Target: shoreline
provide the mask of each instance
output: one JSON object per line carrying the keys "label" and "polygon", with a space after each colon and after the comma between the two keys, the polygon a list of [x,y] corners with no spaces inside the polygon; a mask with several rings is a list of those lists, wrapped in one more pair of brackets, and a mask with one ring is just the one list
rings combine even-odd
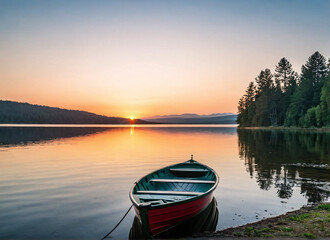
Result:
{"label": "shoreline", "polygon": [[330,127],[318,128],[311,128],[293,127],[287,127],[281,126],[275,127],[271,126],[263,127],[239,127],[238,125],[237,129],[240,130],[240,129],[245,130],[245,129],[250,130],[277,130],[294,131],[312,132],[323,132],[330,133]]}
{"label": "shoreline", "polygon": [[225,128],[237,128],[237,124],[0,124],[0,127],[206,127],[210,128],[214,127]]}
{"label": "shoreline", "polygon": [[286,239],[307,238],[311,239],[316,238],[330,238],[330,202],[311,206],[304,206],[297,210],[288,212],[284,214],[274,217],[261,220],[257,222],[251,223],[236,227],[233,227],[211,233],[203,233],[194,237],[196,239],[214,239],[218,238],[227,239],[237,239],[242,238],[246,239],[263,238],[284,238]]}

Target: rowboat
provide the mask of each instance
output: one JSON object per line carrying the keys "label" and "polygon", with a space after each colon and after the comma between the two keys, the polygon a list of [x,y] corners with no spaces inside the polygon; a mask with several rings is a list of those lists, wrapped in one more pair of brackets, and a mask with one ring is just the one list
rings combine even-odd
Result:
{"label": "rowboat", "polygon": [[[203,210],[199,213],[193,217],[186,220],[157,235],[157,238],[163,239],[182,238],[187,238],[193,236],[198,235],[205,232],[215,232],[218,221],[219,213],[217,206],[217,201],[213,196],[211,203]],[[144,235],[143,231],[142,226],[138,218],[135,216],[133,221],[132,226],[129,232],[129,240],[148,239],[148,237]]]}
{"label": "rowboat", "polygon": [[141,224],[145,236],[154,237],[163,233],[177,225],[195,216],[201,212],[209,205],[213,198],[213,192],[217,186],[219,181],[219,177],[213,169],[194,160],[192,155],[191,159],[185,162],[169,166],[155,171],[143,177],[137,182],[133,186],[130,191],[129,195],[134,207],[137,217]]}

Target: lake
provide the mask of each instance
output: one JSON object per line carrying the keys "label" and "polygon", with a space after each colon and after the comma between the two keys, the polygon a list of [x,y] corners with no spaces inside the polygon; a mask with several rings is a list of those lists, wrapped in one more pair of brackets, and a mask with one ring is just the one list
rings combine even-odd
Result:
{"label": "lake", "polygon": [[[239,130],[232,126],[92,126],[24,127],[12,126],[0,127],[0,239],[100,239],[117,223],[131,205],[128,193],[134,182],[148,173],[162,167],[187,160],[194,154],[194,159],[213,168],[220,175],[220,183],[214,193],[218,205],[219,215],[217,229],[222,229],[243,224],[278,215],[299,208],[304,205],[328,200],[330,192],[330,134],[300,131],[258,130]],[[133,209],[112,235],[113,239],[127,239],[135,214]]]}

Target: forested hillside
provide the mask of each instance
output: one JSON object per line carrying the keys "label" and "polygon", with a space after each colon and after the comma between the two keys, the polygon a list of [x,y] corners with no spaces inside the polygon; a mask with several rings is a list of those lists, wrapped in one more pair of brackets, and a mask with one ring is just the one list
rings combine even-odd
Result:
{"label": "forested hillside", "polygon": [[330,59],[328,60],[318,52],[315,52],[302,67],[300,76],[294,71],[291,64],[286,58],[282,58],[276,66],[274,74],[269,68],[262,70],[259,75],[255,78],[255,82],[250,82],[245,93],[238,102],[238,114],[237,123],[241,126],[285,126],[308,127],[330,127]]}
{"label": "forested hillside", "polygon": [[[30,104],[26,103],[22,103],[9,101],[4,101],[0,100],[0,123],[33,124],[128,124],[132,122],[129,119],[116,117],[110,117],[99,115],[92,113],[83,111],[71,110],[64,109]],[[136,119],[133,123],[148,123],[145,121]]]}
{"label": "forested hillside", "polygon": [[231,114],[233,115],[228,115],[216,117],[212,117],[198,118],[199,117],[193,118],[181,118],[177,117],[169,118],[158,118],[150,119],[150,121],[152,121],[156,123],[177,124],[234,124],[236,123],[237,115]]}

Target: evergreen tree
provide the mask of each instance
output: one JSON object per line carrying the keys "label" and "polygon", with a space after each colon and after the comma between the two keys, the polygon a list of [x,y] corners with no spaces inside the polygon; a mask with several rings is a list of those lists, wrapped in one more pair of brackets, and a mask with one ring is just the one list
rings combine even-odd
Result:
{"label": "evergreen tree", "polygon": [[326,60],[319,52],[316,52],[309,57],[305,65],[302,66],[302,72],[300,76],[292,69],[292,66],[286,58],[282,58],[276,66],[274,77],[269,69],[262,70],[255,79],[256,84],[251,82],[246,90],[245,95],[240,99],[238,109],[238,117],[237,121],[240,126],[273,126],[284,125],[288,126],[315,127],[330,126],[330,59]]}
{"label": "evergreen tree", "polygon": [[241,126],[244,126],[245,121],[244,116],[244,110],[245,112],[244,103],[244,97],[242,97],[239,99],[238,106],[238,114],[236,122]]}
{"label": "evergreen tree", "polygon": [[319,116],[318,120],[320,123],[320,125],[330,127],[330,70],[329,73],[326,79],[325,78],[325,82],[321,92],[321,101],[319,109],[320,113],[317,115]]}
{"label": "evergreen tree", "polygon": [[274,86],[273,80],[273,76],[270,70],[271,69],[266,68],[266,69],[261,71],[257,77],[255,79],[257,86],[257,95],[260,95],[264,90],[265,92],[267,91]]}
{"label": "evergreen tree", "polygon": [[290,81],[292,77],[295,73],[292,68],[292,66],[290,62],[285,58],[283,57],[279,62],[275,69],[275,75],[274,73],[276,87],[281,88],[281,89],[284,93],[289,86],[290,82]]}
{"label": "evergreen tree", "polygon": [[248,87],[246,91],[245,98],[245,107],[248,108],[253,101],[255,97],[256,89],[256,88],[253,82],[250,82]]}
{"label": "evergreen tree", "polygon": [[245,105],[247,113],[246,114],[246,118],[247,124],[250,126],[252,124],[252,120],[255,114],[255,108],[254,99],[255,101],[256,88],[253,82],[250,82],[248,87],[246,91],[245,98]]}
{"label": "evergreen tree", "polygon": [[288,107],[289,107],[291,97],[293,93],[293,89],[295,88],[296,84],[297,74],[293,71],[291,63],[284,57],[283,57],[276,66],[275,71],[275,83],[276,89],[273,98],[273,105],[275,105],[277,110],[276,115],[277,117],[274,125],[283,125]]}
{"label": "evergreen tree", "polygon": [[[315,52],[312,56],[309,57],[305,65],[302,66],[302,72],[299,87],[295,91],[292,97],[286,119],[286,125],[303,126],[307,125],[304,122],[305,118],[304,117],[308,109],[312,107],[316,107],[320,102],[320,97],[321,89],[324,83],[325,76],[327,75],[327,69],[326,60],[319,52]],[[310,111],[309,115],[312,113]]]}
{"label": "evergreen tree", "polygon": [[272,105],[270,99],[271,101],[271,96],[274,89],[273,76],[270,70],[266,69],[261,71],[259,75],[255,78],[255,80],[257,84],[256,99],[255,104],[255,113],[252,122],[253,125],[258,126],[267,126],[271,125],[271,121],[274,111],[276,112],[276,106]]}
{"label": "evergreen tree", "polygon": [[253,102],[255,97],[256,88],[253,82],[250,82],[249,85],[246,90],[246,94],[239,100],[238,111],[239,115],[238,113],[237,123],[243,126],[249,126],[251,125],[253,114],[254,116],[253,110],[254,108],[250,106],[254,103]]}
{"label": "evergreen tree", "polygon": [[319,104],[320,102],[320,97],[321,89],[324,83],[324,80],[327,74],[328,68],[327,70],[327,65],[326,60],[319,52],[315,52],[308,60],[306,64],[302,66],[302,72],[301,81],[302,87],[306,86],[310,87],[311,86],[313,90],[314,91],[309,91],[312,89],[307,89],[309,90],[307,95],[305,96],[309,97],[310,103],[309,101],[310,106],[315,106]]}

